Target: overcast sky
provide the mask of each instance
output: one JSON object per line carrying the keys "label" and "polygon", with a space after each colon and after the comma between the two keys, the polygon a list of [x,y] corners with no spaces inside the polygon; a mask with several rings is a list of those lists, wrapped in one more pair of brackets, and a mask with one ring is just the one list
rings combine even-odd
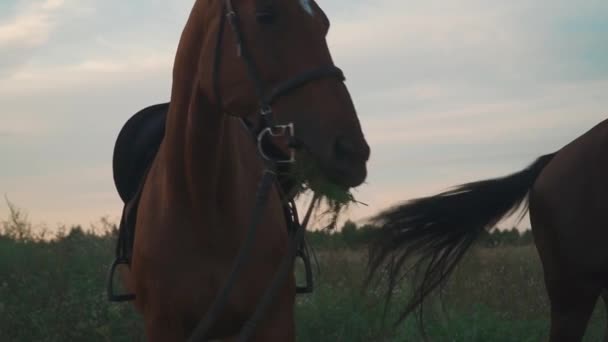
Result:
{"label": "overcast sky", "polygon": [[[351,209],[349,216],[356,220],[396,202],[429,194],[463,182],[504,175],[521,169],[540,155],[555,151],[608,116],[608,0],[509,0],[415,1],[397,0],[319,0],[333,24],[328,39],[336,64],[343,69],[372,151],[367,182],[356,191],[357,198],[370,206]],[[111,161],[113,144],[121,126],[136,111],[151,104],[168,101],[173,57],[179,37],[194,0],[1,0],[0,9],[0,193],[28,212],[33,222],[51,225],[95,222],[102,216],[118,219],[122,205],[112,182]],[[0,204],[0,219],[6,217],[8,209]]]}

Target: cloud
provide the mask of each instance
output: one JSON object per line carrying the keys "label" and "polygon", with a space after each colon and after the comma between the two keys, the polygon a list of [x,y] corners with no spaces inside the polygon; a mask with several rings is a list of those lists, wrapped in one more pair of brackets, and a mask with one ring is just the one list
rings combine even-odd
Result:
{"label": "cloud", "polygon": [[[338,64],[343,66],[355,92],[359,94],[384,91],[388,88],[401,87],[405,84],[426,84],[432,87],[437,83],[459,87],[474,84],[484,84],[497,93],[515,93],[519,96],[534,88],[552,82],[604,78],[608,75],[607,64],[594,57],[608,54],[606,40],[599,32],[606,32],[605,20],[596,14],[608,12],[608,3],[594,1],[584,6],[562,0],[551,2],[552,12],[539,18],[546,1],[527,2],[519,1],[504,3],[470,0],[449,3],[434,1],[421,3],[409,1],[383,0],[376,2],[361,2],[347,13],[335,11],[329,36],[330,46]],[[583,27],[596,27],[596,33]]]}
{"label": "cloud", "polygon": [[154,73],[170,74],[172,66],[172,56],[168,54],[155,54],[151,53],[132,56],[122,56],[122,58],[104,58],[85,60],[76,64],[68,65],[32,66],[14,71],[11,75],[0,80],[0,91],[6,94],[13,94],[40,93],[48,91],[66,90],[76,88],[80,86],[97,86],[115,84],[127,79],[131,80]]}
{"label": "cloud", "polygon": [[22,7],[13,18],[6,23],[0,23],[0,48],[21,47],[31,47],[40,45],[46,42],[56,24],[54,14],[66,4],[64,0],[45,0],[45,1],[33,3]]}
{"label": "cloud", "polygon": [[[550,87],[546,87],[538,97],[524,101],[520,98],[512,99],[487,99],[479,92],[479,100],[452,101],[453,95],[449,89],[433,90],[431,95],[426,93],[418,94],[416,89],[399,91],[379,97],[363,98],[361,110],[366,112],[378,103],[384,103],[384,113],[375,113],[364,120],[366,134],[375,146],[387,144],[430,144],[439,139],[448,140],[452,143],[474,143],[478,144],[502,142],[509,142],[522,136],[556,134],[558,130],[573,130],[592,126],[605,118],[608,110],[603,102],[598,100],[608,85],[608,79],[604,81],[589,81],[578,84],[555,84]],[[416,102],[422,98],[430,103],[425,108],[417,108]],[[470,89],[471,94],[478,93],[475,89]]]}
{"label": "cloud", "polygon": [[44,120],[39,120],[33,117],[29,117],[24,113],[17,115],[14,112],[8,115],[0,116],[0,136],[9,137],[21,140],[23,139],[40,138],[44,133],[49,131],[50,127],[50,123]]}
{"label": "cloud", "polygon": [[[47,0],[32,2],[22,0],[15,4],[10,15],[0,19],[0,49],[2,53],[0,60],[0,79],[9,76],[21,66],[31,61],[39,51],[45,50],[53,37],[66,21],[73,19],[75,15],[81,15],[85,8],[71,3],[71,0]],[[91,9],[88,9],[89,14]]]}
{"label": "cloud", "polygon": [[[82,0],[78,3],[51,0],[32,6],[22,6],[5,26],[7,48],[2,48],[5,53],[0,64],[0,91],[8,96],[16,96],[72,89],[80,89],[84,86],[105,86],[122,82],[126,79],[143,79],[147,73],[170,73],[181,26],[167,29],[167,21],[161,22],[164,15],[172,15],[179,11],[177,3],[168,4],[166,12],[158,11],[149,14],[151,8],[160,7],[136,2]],[[183,21],[188,18],[184,15]],[[30,38],[23,39],[24,35]]]}
{"label": "cloud", "polygon": [[[337,65],[343,68],[365,132],[372,147],[368,183],[357,190],[358,198],[371,206],[354,208],[349,214],[354,218],[363,217],[402,200],[428,195],[462,182],[504,175],[524,167],[537,156],[563,146],[606,117],[608,80],[607,64],[600,57],[608,54],[601,24],[608,5],[604,0],[592,0],[582,4],[560,0],[489,2],[481,0],[458,1],[344,0],[320,2],[332,21],[328,42]],[[107,213],[119,213],[119,204],[109,171],[113,141],[125,119],[143,106],[167,100],[170,90],[173,55],[193,1],[159,2],[108,0],[59,1],[40,1],[31,6],[22,1],[11,17],[0,22],[0,102],[4,104],[0,116],[0,152],[11,165],[0,169],[0,190],[19,196],[15,201],[45,220],[83,220]],[[44,170],[48,177],[41,177],[38,170]],[[58,191],[65,194],[58,200]]]}

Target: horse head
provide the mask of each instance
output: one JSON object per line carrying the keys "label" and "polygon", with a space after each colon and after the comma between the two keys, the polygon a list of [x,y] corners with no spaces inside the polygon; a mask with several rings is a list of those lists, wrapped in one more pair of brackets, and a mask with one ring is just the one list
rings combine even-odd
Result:
{"label": "horse head", "polygon": [[[330,24],[326,15],[313,0],[278,1],[274,0],[233,0],[229,1],[217,1],[211,12],[222,11],[224,16],[210,15],[203,42],[214,44],[215,49],[205,49],[200,57],[198,70],[201,90],[224,113],[242,118],[253,127],[260,140],[269,138],[283,154],[290,155],[294,147],[296,157],[315,163],[330,181],[345,188],[358,186],[366,179],[366,164],[371,152],[362,132],[355,108],[341,72],[333,63],[326,39]],[[260,144],[262,155],[269,155],[265,151],[264,144]]]}

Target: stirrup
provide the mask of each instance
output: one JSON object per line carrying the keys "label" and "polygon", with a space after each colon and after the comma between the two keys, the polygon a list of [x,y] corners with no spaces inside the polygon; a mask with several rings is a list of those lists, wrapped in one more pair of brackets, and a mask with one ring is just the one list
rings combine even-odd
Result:
{"label": "stirrup", "polygon": [[313,282],[312,267],[311,269],[310,258],[302,250],[298,250],[295,260],[299,258],[303,261],[305,270],[306,286],[296,286],[296,294],[308,294],[312,293],[314,289]]}
{"label": "stirrup", "polygon": [[114,275],[116,268],[120,265],[125,265],[129,266],[130,264],[128,259],[124,257],[117,257],[112,264],[109,270],[107,281],[107,292],[108,300],[112,302],[120,302],[131,301],[135,299],[135,294],[124,294],[116,295],[114,292],[113,283]]}

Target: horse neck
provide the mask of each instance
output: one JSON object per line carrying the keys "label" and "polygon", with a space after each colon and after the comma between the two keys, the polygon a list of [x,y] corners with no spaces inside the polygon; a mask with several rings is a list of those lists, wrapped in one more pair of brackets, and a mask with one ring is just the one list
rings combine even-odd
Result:
{"label": "horse neck", "polygon": [[239,202],[239,195],[245,189],[249,190],[261,173],[261,163],[255,154],[255,148],[248,133],[238,120],[216,111],[204,111],[201,107],[202,96],[195,94],[189,101],[188,110],[180,110],[180,106],[176,105],[170,110],[167,127],[165,152],[167,176],[174,180],[181,179],[181,184],[175,184],[176,191],[188,191],[192,202],[205,202],[210,210],[221,202]]}
{"label": "horse neck", "polygon": [[167,117],[164,147],[164,153],[167,182],[176,194],[183,191],[190,194],[191,201],[207,201],[210,210],[217,205],[218,200],[239,202],[240,197],[230,198],[242,194],[244,188],[254,188],[262,169],[262,163],[256,155],[254,144],[238,120],[228,117],[220,112],[210,101],[214,98],[209,94],[205,93],[201,84],[208,84],[212,76],[207,73],[202,73],[201,70],[210,70],[206,64],[213,62],[200,57],[206,49],[214,48],[215,39],[206,39],[204,23],[212,22],[210,16],[218,11],[219,3],[197,0],[180,39],[174,64],[171,103]]}

